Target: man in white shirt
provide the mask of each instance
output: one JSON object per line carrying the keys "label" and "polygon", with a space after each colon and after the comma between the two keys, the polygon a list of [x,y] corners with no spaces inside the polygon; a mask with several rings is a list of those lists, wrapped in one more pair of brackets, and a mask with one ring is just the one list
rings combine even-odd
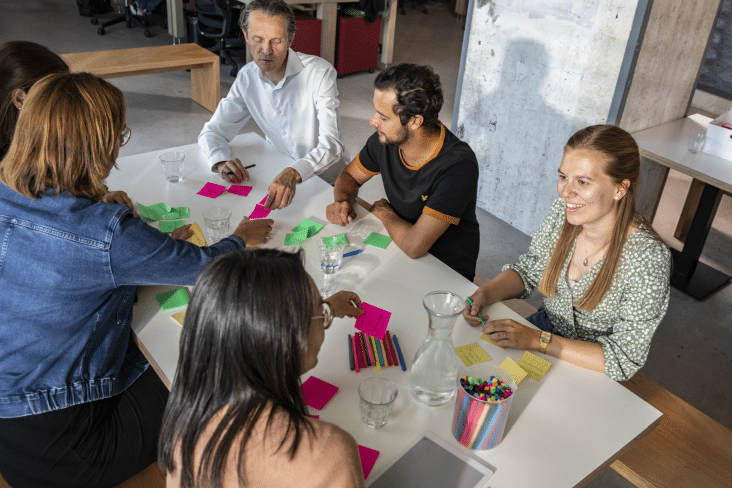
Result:
{"label": "man in white shirt", "polygon": [[340,127],[336,110],[339,105],[335,68],[326,61],[318,57],[295,52],[290,48],[295,32],[295,19],[291,8],[281,0],[252,0],[241,14],[240,24],[254,60],[241,69],[227,97],[221,100],[211,120],[205,124],[197,140],[205,162],[212,171],[218,171],[225,180],[236,183],[250,179],[248,173],[239,159],[233,158],[228,144],[248,120],[252,116],[268,139],[278,150],[293,157],[294,162],[279,174],[270,185],[265,208],[280,209],[289,205],[294,197],[297,184],[324,170],[330,165],[341,159],[344,149],[340,139]]}

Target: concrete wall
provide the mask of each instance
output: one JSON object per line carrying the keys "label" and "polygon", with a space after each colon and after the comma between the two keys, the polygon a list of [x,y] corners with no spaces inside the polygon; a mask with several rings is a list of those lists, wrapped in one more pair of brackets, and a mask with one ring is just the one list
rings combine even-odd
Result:
{"label": "concrete wall", "polygon": [[469,39],[465,56],[457,121],[453,122],[457,135],[469,143],[476,153],[481,169],[479,188],[479,206],[527,234],[533,234],[556,196],[556,176],[566,141],[575,131],[587,125],[606,122],[618,88],[618,74],[622,69],[635,17],[637,0],[550,0],[539,2],[532,0],[475,0],[471,18]]}

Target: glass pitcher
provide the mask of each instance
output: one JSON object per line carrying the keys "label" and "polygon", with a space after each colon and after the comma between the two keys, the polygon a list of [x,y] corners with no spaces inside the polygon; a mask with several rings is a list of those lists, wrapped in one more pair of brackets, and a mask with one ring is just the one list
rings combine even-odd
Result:
{"label": "glass pitcher", "polygon": [[427,335],[424,342],[415,355],[411,368],[410,394],[418,403],[428,406],[435,406],[445,404],[454,396],[458,367],[457,363],[458,359],[452,342],[452,332],[455,322],[465,308],[463,298],[451,292],[438,291],[427,294],[423,300],[423,304],[428,313],[429,327]]}

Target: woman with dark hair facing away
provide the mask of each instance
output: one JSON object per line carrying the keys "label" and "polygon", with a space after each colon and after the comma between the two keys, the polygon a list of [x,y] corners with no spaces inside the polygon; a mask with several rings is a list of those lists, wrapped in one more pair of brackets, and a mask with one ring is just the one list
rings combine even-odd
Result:
{"label": "woman with dark hair facing away", "polygon": [[104,487],[117,485],[155,461],[158,436],[168,392],[131,339],[132,308],[137,285],[192,285],[203,265],[216,256],[264,241],[273,221],[241,221],[234,234],[207,248],[169,237],[134,216],[126,205],[100,203],[105,190],[103,182],[114,166],[121,145],[128,141],[129,131],[125,125],[125,101],[120,89],[88,73],[52,74],[36,83],[28,93],[18,120],[16,133],[6,157],[0,162],[0,334],[0,473],[13,487]]}
{"label": "woman with dark hair facing away", "polygon": [[[484,324],[481,330],[500,346],[539,351],[595,371],[603,372],[616,381],[628,380],[643,365],[647,357],[652,336],[666,312],[669,298],[670,252],[649,224],[636,211],[636,197],[640,167],[640,156],[637,144],[629,133],[613,125],[595,125],[578,131],[567,142],[559,171],[557,189],[559,194],[544,221],[533,237],[528,252],[520,257],[517,264],[504,266],[502,273],[474,293],[464,313],[466,321],[473,326]],[[544,297],[544,306],[527,319],[541,330],[535,330],[508,319],[484,322],[477,315],[485,306],[511,298],[528,298],[536,285]]]}
{"label": "woman with dark hair facing away", "polygon": [[302,398],[300,376],[317,365],[317,355],[333,317],[362,315],[361,300],[354,292],[341,291],[323,301],[313,280],[303,267],[301,254],[268,249],[238,251],[216,259],[203,270],[197,280],[181,336],[178,365],[160,436],[159,465],[167,477],[167,486],[188,488],[279,487],[362,487],[364,482],[357,445],[352,436],[333,424],[311,418]]}
{"label": "woman with dark hair facing away", "polygon": [[28,41],[10,41],[0,44],[0,160],[4,157],[10,145],[20,111],[28,91],[32,85],[48,74],[69,72],[69,68],[62,58],[44,46]]}

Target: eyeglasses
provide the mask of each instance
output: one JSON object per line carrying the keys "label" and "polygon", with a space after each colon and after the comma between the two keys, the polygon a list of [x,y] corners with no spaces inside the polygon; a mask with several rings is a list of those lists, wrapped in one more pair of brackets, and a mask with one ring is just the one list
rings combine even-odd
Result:
{"label": "eyeglasses", "polygon": [[318,319],[324,319],[324,329],[328,329],[332,323],[333,317],[332,311],[330,306],[327,302],[323,302],[323,315],[313,316],[312,318],[313,320]]}
{"label": "eyeglasses", "polygon": [[125,126],[120,136],[121,142],[120,146],[123,146],[129,142],[131,135],[131,129]]}

